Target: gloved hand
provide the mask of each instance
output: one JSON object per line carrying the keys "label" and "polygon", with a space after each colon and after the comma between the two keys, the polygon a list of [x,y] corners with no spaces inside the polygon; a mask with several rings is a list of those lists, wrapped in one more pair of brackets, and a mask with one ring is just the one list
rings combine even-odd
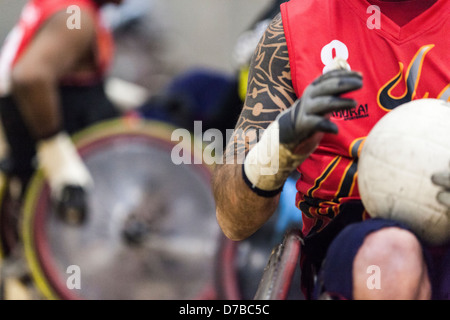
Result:
{"label": "gloved hand", "polygon": [[336,125],[329,120],[329,115],[334,112],[354,108],[357,104],[355,100],[340,97],[340,95],[362,88],[362,74],[348,70],[345,65],[337,63],[337,69],[328,72],[319,77],[305,89],[302,96],[289,108],[280,113],[275,120],[265,131],[260,140],[249,153],[245,160],[243,168],[243,178],[253,191],[262,196],[272,197],[280,191],[285,181],[291,172],[313,152],[320,142],[324,133],[337,133],[338,129]]}
{"label": "gloved hand", "polygon": [[440,172],[437,173],[432,176],[432,182],[438,186],[442,187],[442,191],[439,192],[437,196],[438,201],[445,206],[450,210],[450,168],[448,171]]}
{"label": "gloved hand", "polygon": [[63,220],[69,223],[76,224],[83,222],[86,216],[87,204],[87,192],[93,185],[93,181],[86,167],[80,157],[68,134],[64,132],[61,132],[50,138],[40,141],[37,145],[37,156],[39,165],[43,170],[45,176],[50,186],[52,201],[56,208],[57,212]]}

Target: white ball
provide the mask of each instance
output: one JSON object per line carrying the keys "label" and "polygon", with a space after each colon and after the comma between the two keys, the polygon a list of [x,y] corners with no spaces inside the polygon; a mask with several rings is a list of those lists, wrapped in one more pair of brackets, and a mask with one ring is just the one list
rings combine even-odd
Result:
{"label": "white ball", "polygon": [[369,134],[363,146],[358,163],[358,180],[359,190],[363,204],[371,217],[378,217],[400,221],[407,225],[424,241],[429,244],[436,245],[443,244],[450,241],[450,210],[437,201],[436,196],[440,189],[432,183],[431,176],[438,171],[444,171],[449,169],[450,156],[450,104],[438,99],[420,99],[401,105],[383,117],[373,128]]}

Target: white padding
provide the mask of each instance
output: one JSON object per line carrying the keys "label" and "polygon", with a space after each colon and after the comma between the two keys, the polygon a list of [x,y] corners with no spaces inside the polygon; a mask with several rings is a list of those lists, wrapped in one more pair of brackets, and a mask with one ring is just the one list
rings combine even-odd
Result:
{"label": "white padding", "polygon": [[264,132],[260,140],[248,154],[244,163],[244,168],[246,176],[253,185],[259,189],[266,191],[272,191],[280,188],[289,176],[306,157],[300,155],[294,154],[282,144],[279,141],[279,125],[278,121],[274,121]]}

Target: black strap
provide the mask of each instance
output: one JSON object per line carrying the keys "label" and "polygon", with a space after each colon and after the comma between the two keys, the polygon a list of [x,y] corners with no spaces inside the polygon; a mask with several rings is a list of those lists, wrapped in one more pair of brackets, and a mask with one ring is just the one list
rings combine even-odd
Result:
{"label": "black strap", "polygon": [[274,197],[280,193],[283,189],[283,186],[278,189],[272,191],[268,191],[260,189],[253,185],[246,175],[244,168],[244,165],[242,165],[242,176],[244,181],[251,190],[259,196],[266,198],[270,198]]}

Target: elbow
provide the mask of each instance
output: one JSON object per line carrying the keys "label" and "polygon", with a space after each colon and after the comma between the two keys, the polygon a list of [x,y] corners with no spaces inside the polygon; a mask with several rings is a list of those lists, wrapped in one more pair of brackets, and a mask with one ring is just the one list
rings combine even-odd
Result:
{"label": "elbow", "polygon": [[254,211],[251,205],[246,205],[245,201],[238,196],[239,190],[237,193],[236,190],[241,187],[237,183],[233,183],[228,177],[235,177],[240,174],[241,166],[218,166],[213,175],[212,182],[213,190],[216,206],[216,219],[224,235],[229,239],[233,241],[240,241],[245,239],[252,235],[257,229],[259,225],[248,211]]}
{"label": "elbow", "polygon": [[221,227],[223,233],[229,240],[236,241],[240,241],[244,240],[249,237],[245,235],[239,233],[234,230],[228,229]]}
{"label": "elbow", "polygon": [[238,225],[232,222],[232,221],[222,214],[220,210],[216,210],[216,217],[218,224],[222,231],[225,236],[229,239],[233,241],[240,241],[244,240],[250,236],[252,234],[248,234],[236,226]]}

